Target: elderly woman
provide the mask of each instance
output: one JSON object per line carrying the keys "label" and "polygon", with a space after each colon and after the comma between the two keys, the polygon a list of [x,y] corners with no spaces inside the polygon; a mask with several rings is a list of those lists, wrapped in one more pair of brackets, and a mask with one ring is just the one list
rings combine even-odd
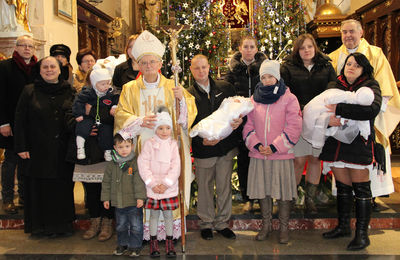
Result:
{"label": "elderly woman", "polygon": [[333,113],[329,122],[329,126],[341,126],[340,117],[355,120],[369,120],[371,133],[366,139],[359,134],[352,143],[348,144],[340,142],[332,137],[328,137],[323,148],[319,158],[324,161],[324,170],[332,170],[336,180],[337,196],[338,226],[333,230],[323,234],[323,238],[330,239],[351,236],[350,222],[353,200],[353,190],[355,196],[356,228],[355,237],[350,243],[347,248],[349,250],[359,250],[367,247],[370,243],[368,236],[368,228],[370,219],[372,194],[370,186],[369,173],[372,169],[375,162],[374,151],[374,141],[375,133],[373,128],[375,119],[380,110],[382,99],[379,84],[373,77],[373,69],[368,60],[363,54],[357,52],[349,55],[346,59],[344,66],[336,81],[329,83],[328,88],[337,88],[347,91],[355,92],[362,87],[368,87],[374,92],[374,100],[372,104],[365,106],[361,105],[340,103],[336,105],[325,105]]}
{"label": "elderly woman", "polygon": [[78,65],[78,69],[75,71],[74,76],[73,86],[75,89],[78,94],[87,83],[86,80],[87,74],[92,68],[95,65],[97,57],[93,50],[86,48],[79,50],[79,51],[76,56],[76,60]]}
{"label": "elderly woman", "polygon": [[52,237],[71,235],[73,231],[72,223],[75,218],[72,176],[74,165],[66,161],[67,145],[74,130],[74,119],[72,115],[72,104],[74,96],[74,91],[68,83],[61,78],[61,63],[53,57],[46,57],[38,62],[40,73],[32,84],[26,86],[21,95],[16,109],[15,124],[15,150],[21,158],[30,161],[30,171],[25,180],[26,189],[25,204],[25,231],[35,237],[47,236]]}
{"label": "elderly woman", "polygon": [[[281,75],[285,83],[290,89],[292,93],[296,96],[300,104],[301,109],[316,96],[326,90],[328,82],[336,80],[336,74],[330,62],[330,58],[322,53],[319,49],[312,34],[302,34],[296,39],[292,53],[284,62],[281,67]],[[315,148],[301,137],[294,148],[295,159],[294,163],[297,185],[301,182],[302,175],[306,162],[308,162],[306,178],[305,195],[305,201],[306,211],[310,214],[316,214],[317,210],[315,201],[318,185],[320,181],[321,171],[321,163],[318,158],[322,149]]]}
{"label": "elderly woman", "polygon": [[[140,148],[146,140],[152,137],[155,133],[154,129],[156,118],[155,112],[156,108],[162,105],[167,107],[173,119],[173,126],[174,136],[176,139],[178,127],[180,131],[180,145],[183,150],[183,167],[185,183],[186,205],[188,205],[188,201],[190,188],[190,183],[193,179],[191,170],[190,147],[187,128],[191,126],[196,116],[197,111],[194,99],[186,90],[179,86],[176,87],[174,81],[165,78],[159,71],[162,65],[162,57],[165,51],[165,46],[153,35],[145,30],[137,39],[133,47],[132,52],[133,56],[138,62],[141,75],[138,79],[131,81],[123,86],[115,116],[115,126],[114,131],[120,133],[125,138],[137,137],[137,150],[140,154]],[[180,235],[180,226],[175,222],[173,237],[177,239]],[[146,223],[144,230],[144,239],[149,240],[149,229]],[[156,241],[154,238],[155,234],[152,234],[152,242]],[[178,107],[179,115],[175,111],[176,106]],[[166,238],[158,236],[161,239]]]}
{"label": "elderly woman", "polygon": [[124,62],[116,66],[112,80],[113,84],[118,90],[122,90],[122,86],[130,81],[135,80],[139,72],[139,66],[134,57],[133,56],[131,51],[136,40],[139,35],[138,34],[134,34],[129,37],[128,40],[125,50],[125,54],[128,59]]}

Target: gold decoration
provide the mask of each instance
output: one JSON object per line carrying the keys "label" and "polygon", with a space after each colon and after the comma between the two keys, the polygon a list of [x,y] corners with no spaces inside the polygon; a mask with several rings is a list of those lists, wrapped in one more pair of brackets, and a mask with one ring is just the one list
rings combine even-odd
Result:
{"label": "gold decoration", "polygon": [[117,17],[112,21],[110,22],[109,26],[111,30],[108,34],[109,42],[110,40],[110,44],[112,47],[115,43],[115,38],[119,37],[121,35],[121,31],[123,27],[123,23],[122,22],[123,18],[119,17]]}
{"label": "gold decoration", "polygon": [[391,5],[392,5],[393,1],[394,0],[389,0],[385,2],[385,6],[388,7]]}
{"label": "gold decoration", "polygon": [[329,16],[333,16],[342,15],[342,13],[340,9],[335,5],[330,3],[330,0],[326,0],[326,3],[318,7],[315,14],[315,17]]}

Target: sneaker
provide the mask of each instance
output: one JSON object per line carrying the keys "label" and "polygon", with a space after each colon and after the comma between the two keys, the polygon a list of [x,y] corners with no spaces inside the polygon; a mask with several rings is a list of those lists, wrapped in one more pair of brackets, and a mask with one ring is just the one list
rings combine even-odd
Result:
{"label": "sneaker", "polygon": [[85,149],[84,147],[80,148],[77,148],[77,159],[80,160],[81,160],[86,158]]}
{"label": "sneaker", "polygon": [[104,153],[105,162],[106,161],[111,161],[112,160],[111,151],[112,150],[106,150]]}
{"label": "sneaker", "polygon": [[140,253],[141,249],[139,248],[135,248],[133,249],[129,249],[129,257],[139,257],[140,255]]}
{"label": "sneaker", "polygon": [[124,254],[124,253],[128,251],[128,247],[126,246],[122,246],[118,245],[115,250],[114,249],[113,255],[120,256]]}

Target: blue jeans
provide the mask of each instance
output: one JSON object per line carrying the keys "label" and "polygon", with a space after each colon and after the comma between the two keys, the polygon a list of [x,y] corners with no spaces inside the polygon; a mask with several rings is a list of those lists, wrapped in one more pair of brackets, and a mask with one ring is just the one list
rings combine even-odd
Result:
{"label": "blue jeans", "polygon": [[138,208],[135,206],[129,206],[131,207],[119,208],[115,208],[116,229],[117,233],[118,245],[123,246],[128,246],[128,248],[135,249],[142,247],[143,237],[143,208]]}

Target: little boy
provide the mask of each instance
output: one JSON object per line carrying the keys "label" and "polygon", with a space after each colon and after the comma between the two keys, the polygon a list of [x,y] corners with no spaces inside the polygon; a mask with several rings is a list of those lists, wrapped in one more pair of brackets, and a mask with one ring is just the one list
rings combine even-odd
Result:
{"label": "little boy", "polygon": [[102,187],[101,200],[104,204],[104,208],[108,209],[111,205],[115,207],[115,212],[116,226],[118,245],[113,254],[118,256],[127,253],[132,257],[139,256],[142,247],[143,235],[143,204],[146,197],[145,185],[138,172],[137,160],[133,150],[133,139],[124,140],[120,134],[114,135],[114,150],[112,156],[112,160],[106,167],[102,183]]}

